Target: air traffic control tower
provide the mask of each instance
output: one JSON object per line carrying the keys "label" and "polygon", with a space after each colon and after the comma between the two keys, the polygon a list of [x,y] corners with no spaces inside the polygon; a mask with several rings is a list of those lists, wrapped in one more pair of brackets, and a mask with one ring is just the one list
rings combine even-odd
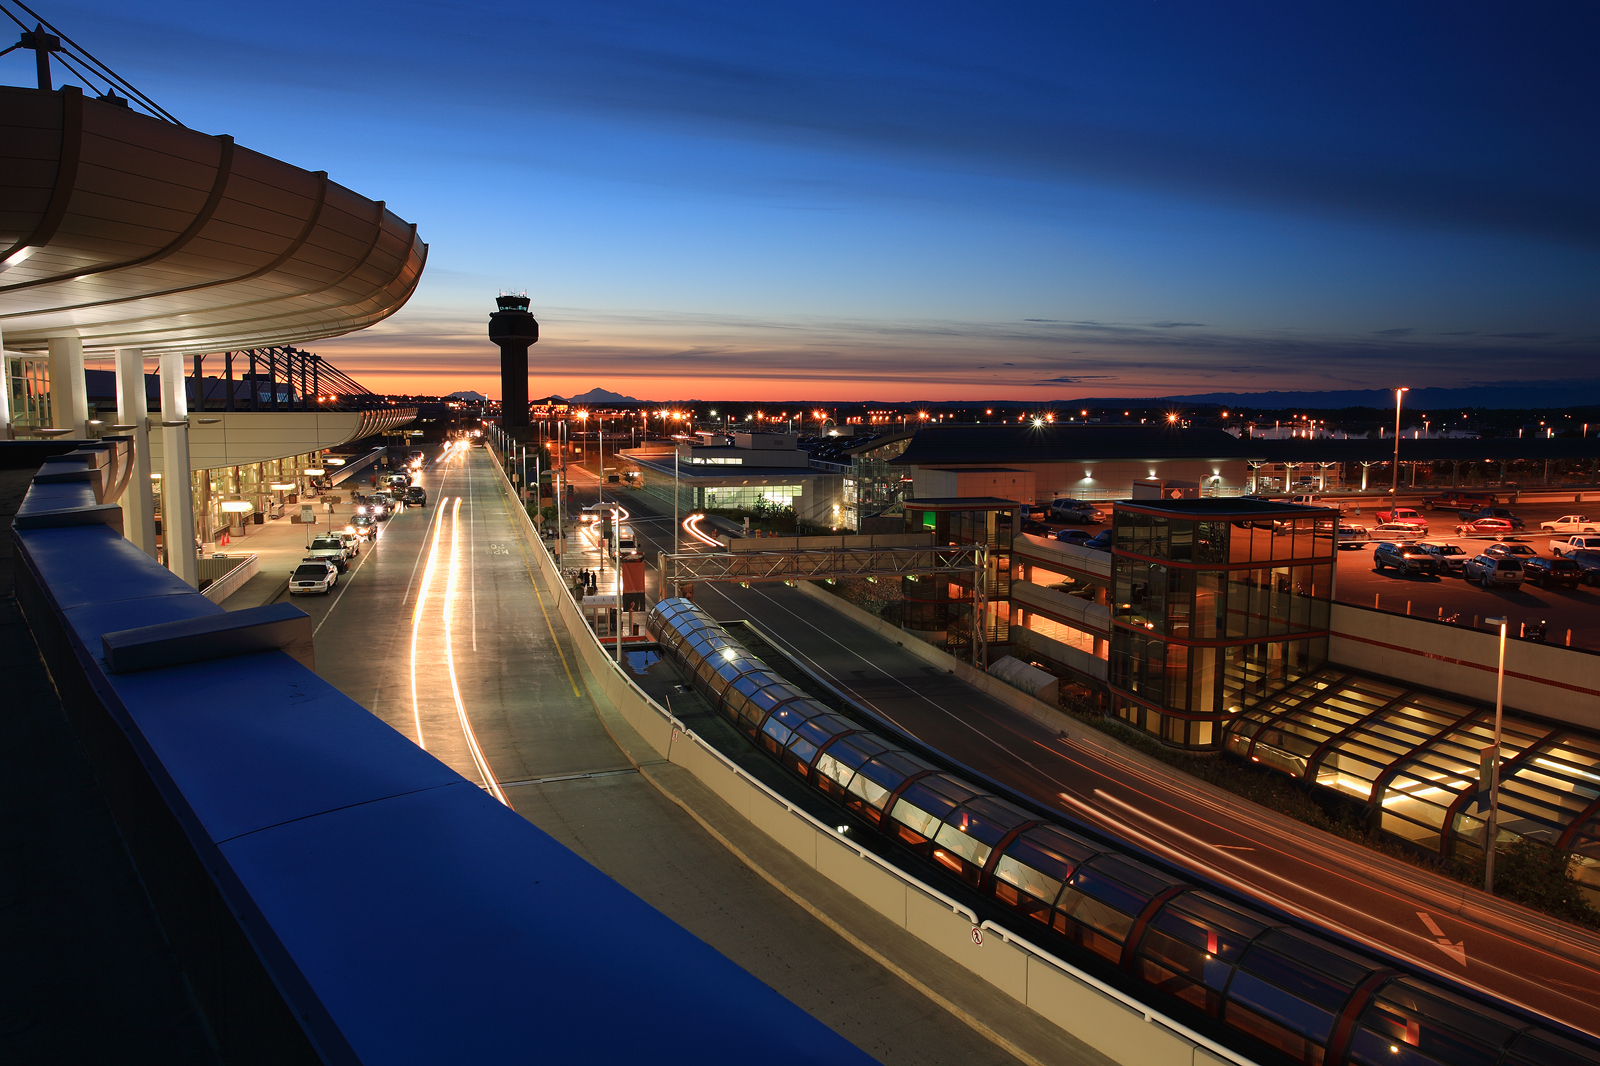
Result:
{"label": "air traffic control tower", "polygon": [[497,299],[497,311],[489,317],[489,336],[501,349],[501,387],[502,429],[515,439],[525,439],[529,425],[528,348],[539,340],[539,325],[529,311],[529,298],[525,295],[502,294]]}

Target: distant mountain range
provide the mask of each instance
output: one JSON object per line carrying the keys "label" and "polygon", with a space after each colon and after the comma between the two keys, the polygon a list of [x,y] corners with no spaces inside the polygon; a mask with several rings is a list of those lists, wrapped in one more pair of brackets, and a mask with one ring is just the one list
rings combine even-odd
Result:
{"label": "distant mountain range", "polygon": [[[1459,388],[1432,387],[1414,388],[1404,398],[1404,407],[1414,410],[1451,407],[1508,409],[1523,408],[1537,409],[1583,406],[1600,404],[1600,378],[1574,381],[1516,382],[1493,383]],[[1395,396],[1392,389],[1303,392],[1215,393],[1168,396],[1162,399],[1183,403],[1231,405],[1254,408],[1283,409],[1297,407],[1326,410],[1354,407],[1393,408]]]}
{"label": "distant mountain range", "polygon": [[450,399],[472,402],[481,402],[488,399],[485,395],[471,390],[463,390],[448,394],[445,398]]}
{"label": "distant mountain range", "polygon": [[630,396],[621,395],[602,388],[596,387],[585,393],[569,398],[569,402],[581,404],[586,403],[592,404],[607,403],[636,403],[641,402]]}

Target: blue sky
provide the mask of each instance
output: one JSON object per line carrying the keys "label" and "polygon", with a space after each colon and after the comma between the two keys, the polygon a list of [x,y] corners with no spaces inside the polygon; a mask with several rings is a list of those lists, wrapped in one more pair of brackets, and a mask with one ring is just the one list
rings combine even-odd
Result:
{"label": "blue sky", "polygon": [[[544,328],[533,390],[573,393],[596,385],[652,398],[1030,398],[1592,379],[1600,330],[1600,165],[1593,5],[1381,4],[1121,4],[341,3],[207,4],[168,1],[158,5],[67,2],[38,9],[187,123],[330,176],[416,222],[430,246],[429,268],[413,302],[383,326],[315,348],[374,386],[498,391],[485,321],[499,288],[527,289]],[[26,83],[32,54],[0,58],[0,79]]]}

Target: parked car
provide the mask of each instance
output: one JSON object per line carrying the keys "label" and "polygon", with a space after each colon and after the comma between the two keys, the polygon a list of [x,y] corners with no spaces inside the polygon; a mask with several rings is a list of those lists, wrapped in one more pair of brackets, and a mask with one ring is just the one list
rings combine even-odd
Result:
{"label": "parked car", "polygon": [[1095,504],[1066,498],[1052,500],[1049,511],[1049,516],[1052,520],[1088,524],[1098,524],[1106,521],[1106,515]]}
{"label": "parked car", "polygon": [[1486,589],[1497,586],[1519,587],[1525,578],[1525,569],[1520,559],[1504,556],[1498,557],[1482,554],[1467,561],[1463,568],[1463,579],[1481,584]]}
{"label": "parked car", "polygon": [[1428,535],[1426,527],[1404,522],[1400,523],[1382,523],[1373,527],[1369,532],[1369,536],[1373,538],[1401,541],[1413,541]]}
{"label": "parked car", "polygon": [[1591,586],[1600,586],[1600,551],[1594,550],[1579,550],[1568,553],[1563,557],[1577,564],[1582,572],[1582,582]]}
{"label": "parked car", "polygon": [[348,569],[347,554],[343,541],[337,536],[317,536],[308,547],[307,558],[323,558],[333,563],[338,571],[342,573]]}
{"label": "parked car", "polygon": [[1498,557],[1505,556],[1516,556],[1525,560],[1530,557],[1538,558],[1538,554],[1533,548],[1526,544],[1518,542],[1502,542],[1488,546],[1483,553]]}
{"label": "parked car", "polygon": [[1559,556],[1580,551],[1593,551],[1600,550],[1600,535],[1575,534],[1567,537],[1553,538],[1548,542],[1548,546],[1552,553]]}
{"label": "parked car", "polygon": [[1600,522],[1591,519],[1585,515],[1567,515],[1553,521],[1547,521],[1540,524],[1540,530],[1556,533],[1600,533]]}
{"label": "parked car", "polygon": [[1512,534],[1515,530],[1510,522],[1500,518],[1488,517],[1478,519],[1456,526],[1456,535],[1469,536],[1492,536],[1497,539],[1501,539]]}
{"label": "parked car", "polygon": [[417,506],[426,506],[427,502],[427,494],[425,489],[420,486],[413,485],[407,488],[403,497],[406,504]]}
{"label": "parked car", "polygon": [[1357,547],[1365,543],[1370,539],[1367,527],[1357,524],[1340,521],[1337,528],[1337,539],[1339,547]]}
{"label": "parked car", "polygon": [[1412,508],[1406,507],[1394,507],[1377,512],[1376,517],[1379,523],[1383,524],[1398,523],[1412,524],[1420,527],[1425,531],[1428,527],[1428,521],[1424,515]]}
{"label": "parked car", "polygon": [[1493,507],[1485,507],[1475,510],[1463,510],[1458,513],[1458,517],[1464,522],[1469,522],[1483,518],[1492,518],[1501,519],[1509,522],[1513,529],[1520,531],[1526,528],[1523,520],[1508,509]]}
{"label": "parked car", "polygon": [[1491,506],[1498,503],[1498,497],[1491,493],[1469,492],[1450,490],[1434,496],[1425,497],[1422,502],[1423,507],[1428,510]]}
{"label": "parked car", "polygon": [[1438,574],[1461,574],[1465,561],[1470,557],[1469,553],[1457,545],[1447,543],[1419,542],[1416,547],[1429,553],[1434,556]]}
{"label": "parked car", "polygon": [[1105,529],[1084,543],[1084,547],[1096,550],[1110,551],[1113,543],[1113,533],[1112,529]]}
{"label": "parked car", "polygon": [[1055,532],[1054,537],[1058,541],[1082,546],[1086,545],[1089,540],[1093,539],[1093,535],[1084,530],[1078,529],[1062,529]]}
{"label": "parked car", "polygon": [[1575,588],[1584,580],[1584,569],[1570,558],[1559,558],[1549,559],[1539,556],[1524,560],[1524,568],[1527,582],[1541,588],[1547,588],[1553,585],[1562,585]]}
{"label": "parked car", "polygon": [[1379,572],[1391,567],[1408,574],[1415,573],[1433,575],[1437,574],[1437,564],[1434,555],[1419,545],[1384,542],[1377,545],[1374,550],[1374,566]]}
{"label": "parked car", "polygon": [[351,527],[346,527],[346,529],[337,534],[347,549],[347,558],[353,558],[359,555],[360,545],[360,539]]}
{"label": "parked car", "polygon": [[327,593],[335,587],[338,577],[338,572],[333,562],[325,558],[308,558],[298,565],[292,573],[289,584],[290,595],[312,593]]}
{"label": "parked car", "polygon": [[1021,527],[1022,533],[1048,537],[1052,532],[1051,527],[1041,521],[1031,518],[1022,520]]}

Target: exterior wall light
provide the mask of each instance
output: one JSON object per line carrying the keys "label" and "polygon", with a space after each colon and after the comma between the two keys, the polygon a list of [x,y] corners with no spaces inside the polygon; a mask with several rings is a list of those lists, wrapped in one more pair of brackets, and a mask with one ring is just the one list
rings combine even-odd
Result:
{"label": "exterior wall light", "polygon": [[243,514],[246,514],[254,510],[254,505],[247,501],[225,501],[221,503],[220,508],[223,512]]}

